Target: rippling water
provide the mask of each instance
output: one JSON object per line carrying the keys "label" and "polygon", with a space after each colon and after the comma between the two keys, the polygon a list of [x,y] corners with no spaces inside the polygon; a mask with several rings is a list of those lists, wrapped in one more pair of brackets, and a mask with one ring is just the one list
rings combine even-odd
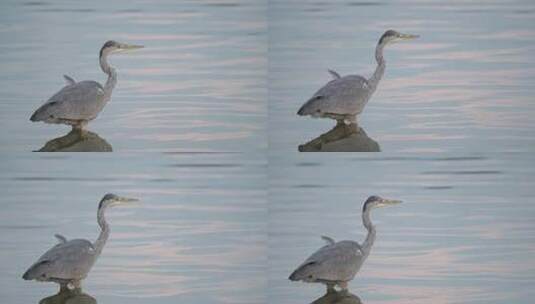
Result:
{"label": "rippling water", "polygon": [[370,255],[355,279],[349,285],[350,291],[364,303],[530,303],[535,296],[532,286],[535,282],[535,192],[533,185],[535,157],[521,154],[482,154],[475,155],[432,157],[355,157],[347,156],[327,159],[314,156],[288,158],[287,155],[275,159],[270,165],[269,241],[268,246],[269,266],[268,297],[271,303],[309,303],[325,294],[325,287],[315,284],[291,282],[287,279],[290,273],[309,255],[325,243],[319,236],[325,235],[341,240],[348,239],[362,242],[365,236],[360,213],[364,199],[373,194],[403,200],[402,204],[372,211],[372,219],[377,229],[377,238]]}
{"label": "rippling water", "polygon": [[333,69],[343,75],[358,74],[368,78],[375,69],[374,51],[379,36],[386,30],[391,28],[404,32],[419,34],[420,39],[385,47],[386,73],[359,120],[369,137],[378,142],[382,151],[413,152],[510,151],[531,151],[535,145],[535,103],[533,103],[535,71],[535,25],[534,21],[535,2],[527,0],[497,1],[449,1],[446,6],[443,1],[362,1],[340,0],[335,1],[275,0],[270,2],[269,17],[269,127],[270,149],[281,151],[296,151],[298,146],[333,128],[333,121],[297,117],[296,111],[311,95],[331,78],[326,69]]}
{"label": "rippling water", "polygon": [[265,303],[266,257],[265,242],[266,210],[265,201],[265,161],[244,155],[196,154],[172,154],[149,158],[133,155],[124,155],[119,159],[106,156],[72,156],[66,155],[42,157],[27,154],[22,157],[3,156],[4,162],[0,162],[0,187],[2,194],[0,220],[0,298],[2,303],[34,303],[57,292],[57,284],[24,281],[21,277],[25,270],[46,250],[57,242],[53,236],[57,232],[69,238],[96,239],[99,231],[96,220],[96,212],[99,200],[108,192],[139,198],[141,203],[128,207],[118,207],[108,210],[106,217],[112,229],[110,238],[101,256],[83,284],[84,290],[101,304],[112,303]]}
{"label": "rippling water", "polygon": [[169,0],[143,1],[21,1],[8,0],[0,2],[0,63],[2,67],[0,74],[0,143],[2,150],[17,151],[37,151],[48,141],[66,134],[70,130],[65,126],[30,123],[29,118],[33,111],[64,85],[63,74],[67,74],[78,80],[92,79],[104,83],[106,78],[98,66],[98,51],[107,39],[146,45],[144,50],[111,56],[110,61],[118,70],[118,83],[110,102],[96,120],[89,124],[89,130],[96,133],[117,151],[258,151],[266,148],[266,38],[265,1],[173,1]]}
{"label": "rippling water", "polygon": [[[131,0],[78,2],[62,0],[26,1],[9,0],[0,2],[0,82],[0,193],[0,303],[33,303],[57,293],[57,285],[23,281],[21,275],[36,258],[55,243],[54,232],[94,240],[99,233],[95,218],[97,203],[105,192],[114,192],[142,199],[140,204],[108,211],[112,234],[106,248],[84,284],[84,291],[100,303],[333,303],[340,300],[346,303],[529,303],[535,296],[535,220],[534,189],[535,105],[533,101],[535,72],[535,2],[526,0],[488,1],[364,1]],[[66,127],[29,122],[31,113],[63,85],[62,74],[105,82],[96,56],[103,42],[109,39],[145,45],[143,50],[111,57],[120,77],[111,101],[83,138]],[[372,193],[405,201],[402,205],[373,211],[372,218],[379,232],[372,253],[350,287],[351,294],[324,295],[324,286],[290,282],[287,278],[293,269],[322,244],[321,235],[361,241],[365,237],[359,213],[363,202]],[[386,47],[387,72],[357,125],[333,128],[333,121],[297,117],[297,108],[330,78],[327,68],[346,74],[370,75],[375,67],[374,49],[379,36],[388,28],[421,35],[420,39]],[[346,154],[328,158],[295,152],[300,151],[386,151],[378,156]],[[121,154],[85,155],[19,153],[35,151],[115,151]]]}

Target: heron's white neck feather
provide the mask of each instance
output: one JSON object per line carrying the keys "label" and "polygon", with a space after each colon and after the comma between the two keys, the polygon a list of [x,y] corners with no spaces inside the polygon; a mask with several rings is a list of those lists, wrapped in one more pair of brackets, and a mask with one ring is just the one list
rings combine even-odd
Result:
{"label": "heron's white neck feather", "polygon": [[117,82],[117,73],[114,67],[111,66],[108,62],[107,56],[108,58],[109,53],[108,51],[104,51],[101,56],[100,59],[100,64],[102,71],[108,75],[108,78],[105,84],[104,89],[104,101],[105,103],[109,101],[111,99],[111,95],[114,88]]}
{"label": "heron's white neck feather", "polygon": [[385,44],[386,43],[379,43],[376,48],[375,55],[377,63],[377,66],[375,71],[372,76],[368,79],[368,82],[372,90],[370,91],[373,93],[377,87],[377,86],[379,82],[383,76],[385,71],[385,61],[383,55],[383,51]]}
{"label": "heron's white neck feather", "polygon": [[362,249],[365,255],[367,256],[371,250],[371,246],[372,247],[375,240],[376,234],[375,226],[372,223],[370,218],[370,214],[371,208],[367,208],[363,211],[362,216],[362,221],[365,228],[367,229],[368,233],[365,240],[362,245]]}
{"label": "heron's white neck feather", "polygon": [[98,209],[97,218],[98,223],[101,229],[101,231],[98,238],[97,239],[94,243],[94,247],[97,254],[98,255],[101,253],[103,248],[106,243],[110,233],[110,229],[108,224],[106,221],[105,216],[105,212],[107,208],[107,207],[104,206]]}
{"label": "heron's white neck feather", "polygon": [[117,75],[116,71],[112,66],[110,69],[110,73],[104,87],[104,89],[105,99],[104,97],[105,102],[109,101],[111,98],[112,92],[117,82]]}

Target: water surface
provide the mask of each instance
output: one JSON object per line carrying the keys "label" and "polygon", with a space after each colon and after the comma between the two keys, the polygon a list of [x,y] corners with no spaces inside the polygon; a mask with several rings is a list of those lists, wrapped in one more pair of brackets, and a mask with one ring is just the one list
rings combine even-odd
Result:
{"label": "water surface", "polygon": [[1,208],[0,219],[0,298],[2,303],[22,304],[38,303],[40,299],[54,295],[58,290],[57,284],[23,281],[22,274],[38,257],[57,242],[53,235],[58,232],[69,239],[76,238],[96,239],[99,232],[96,217],[98,202],[106,192],[138,198],[142,201],[137,205],[116,207],[108,210],[106,216],[111,228],[111,234],[102,254],[83,284],[83,291],[97,300],[98,304],[139,303],[265,303],[266,282],[266,251],[265,160],[237,154],[159,154],[152,157],[123,154],[119,159],[110,154],[41,156],[28,153],[24,155],[3,154],[0,169]]}
{"label": "water surface", "polygon": [[[270,165],[269,241],[268,249],[269,265],[268,298],[270,303],[324,303],[334,303],[323,297],[326,288],[322,285],[288,281],[288,276],[306,257],[325,244],[320,235],[330,236],[336,240],[365,240],[365,230],[361,222],[361,207],[367,196],[374,195],[403,200],[403,204],[372,210],[371,218],[377,229],[377,238],[370,255],[355,279],[349,283],[350,292],[364,303],[404,304],[435,303],[530,303],[535,296],[535,292],[532,287],[535,283],[535,192],[532,181],[535,176],[535,158],[524,154],[482,154],[434,157],[398,156],[374,157],[354,157],[347,155],[326,159],[323,155],[312,154],[274,157]],[[358,303],[353,296],[342,303]]]}
{"label": "water surface", "polygon": [[386,30],[391,28],[403,32],[419,34],[419,39],[385,47],[386,73],[359,120],[360,124],[370,138],[378,142],[382,151],[405,152],[532,151],[535,146],[535,106],[533,102],[535,73],[535,2],[527,0],[495,1],[449,1],[446,5],[440,0],[422,1],[354,1],[350,0],[320,1],[294,0],[286,1],[272,0],[269,6],[269,119],[270,149],[277,151],[296,151],[299,146],[326,132],[334,126],[334,121],[296,116],[297,109],[318,89],[331,79],[326,69],[333,69],[342,75],[358,74],[368,78],[376,67],[374,52],[379,37]]}
{"label": "water surface", "polygon": [[79,81],[89,79],[104,83],[107,77],[98,66],[98,52],[105,41],[111,39],[122,42],[146,45],[143,50],[110,56],[110,61],[118,70],[118,82],[110,102],[88,128],[118,151],[257,151],[265,149],[266,93],[266,38],[265,1],[178,1],[167,0],[145,1],[67,1],[63,0],[25,1],[7,0],[0,3],[0,67],[0,145],[2,150],[15,151],[31,151],[40,149],[46,142],[67,134],[69,130],[68,126],[31,123],[29,118],[33,111],[64,85],[63,73]]}

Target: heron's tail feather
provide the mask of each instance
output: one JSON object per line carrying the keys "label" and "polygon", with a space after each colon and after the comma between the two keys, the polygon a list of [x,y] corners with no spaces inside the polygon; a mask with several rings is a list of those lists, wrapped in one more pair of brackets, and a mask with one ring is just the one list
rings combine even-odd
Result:
{"label": "heron's tail feather", "polygon": [[298,276],[298,270],[295,270],[289,277],[288,279],[292,281],[299,281]]}
{"label": "heron's tail feather", "polygon": [[38,112],[39,112],[39,108],[38,110],[34,112],[30,118],[30,121],[35,122],[39,121],[41,120],[39,116],[40,116]]}
{"label": "heron's tail feather", "polygon": [[22,278],[25,280],[31,280],[30,273],[30,269],[28,270],[23,274]]}
{"label": "heron's tail feather", "polygon": [[306,115],[305,112],[305,108],[306,104],[302,105],[304,106],[301,106],[297,113],[299,116],[303,116]]}

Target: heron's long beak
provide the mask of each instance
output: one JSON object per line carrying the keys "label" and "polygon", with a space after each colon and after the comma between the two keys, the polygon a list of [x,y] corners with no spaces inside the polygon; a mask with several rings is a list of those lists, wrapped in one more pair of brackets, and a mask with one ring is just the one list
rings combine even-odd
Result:
{"label": "heron's long beak", "polygon": [[135,198],[122,197],[118,197],[116,201],[118,205],[121,204],[126,204],[134,202],[138,202],[140,200]]}
{"label": "heron's long beak", "polygon": [[402,203],[402,201],[401,200],[397,200],[383,199],[381,202],[381,206],[395,205],[396,204]]}
{"label": "heron's long beak", "polygon": [[402,40],[412,40],[420,37],[419,35],[407,34],[400,34],[399,38]]}
{"label": "heron's long beak", "polygon": [[121,51],[125,51],[137,49],[144,48],[144,46],[142,45],[134,45],[124,44],[120,44],[120,49]]}

